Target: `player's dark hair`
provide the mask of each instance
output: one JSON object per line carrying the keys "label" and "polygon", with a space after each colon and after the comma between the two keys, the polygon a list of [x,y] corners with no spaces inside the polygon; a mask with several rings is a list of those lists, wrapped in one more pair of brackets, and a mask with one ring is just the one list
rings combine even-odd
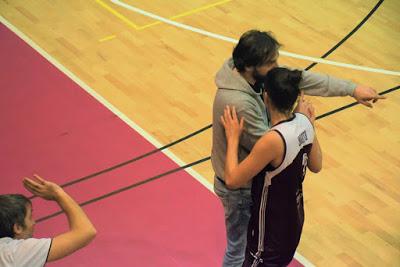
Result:
{"label": "player's dark hair", "polygon": [[14,238],[15,235],[14,230],[14,223],[22,227],[26,227],[25,223],[25,219],[27,211],[27,204],[31,205],[31,201],[23,195],[17,194],[9,194],[5,195],[0,195],[0,238],[7,237]]}
{"label": "player's dark hair", "polygon": [[268,32],[256,30],[249,30],[242,35],[238,43],[235,47],[233,51],[232,56],[235,68],[240,72],[245,71],[245,67],[254,67],[262,65],[269,62],[273,63],[272,59],[273,60],[278,52],[280,46],[281,46],[273,36],[271,32]]}
{"label": "player's dark hair", "polygon": [[265,89],[267,93],[273,104],[279,112],[286,113],[291,112],[296,101],[300,93],[299,84],[302,78],[302,71],[296,70],[291,70],[284,68],[278,67],[273,69],[268,72],[264,82]]}

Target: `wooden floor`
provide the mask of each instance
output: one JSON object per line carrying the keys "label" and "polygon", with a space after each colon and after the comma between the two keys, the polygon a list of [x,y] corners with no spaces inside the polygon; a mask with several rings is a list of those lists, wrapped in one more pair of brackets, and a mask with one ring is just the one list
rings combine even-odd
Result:
{"label": "wooden floor", "polygon": [[[14,0],[0,0],[0,15],[25,34],[48,53],[161,143],[166,144],[211,123],[211,106],[216,89],[213,81],[214,75],[225,59],[230,56],[234,44],[161,22],[118,5],[124,3],[166,18],[227,37],[238,39],[242,32],[252,28],[271,30],[283,45],[282,50],[312,57],[320,57],[343,38],[371,11],[378,1],[340,0],[333,1],[225,0],[161,1],[126,0],[122,1],[96,0],[79,1],[43,0],[30,1]],[[298,252],[317,266],[400,266],[400,116],[400,94],[397,90],[387,94],[388,99],[380,102],[371,110],[359,105],[324,118],[317,122],[317,131],[324,154],[324,170],[317,175],[308,174],[305,184],[306,222]],[[400,71],[400,0],[386,0],[363,26],[326,59],[385,70]],[[400,85],[400,76],[356,70],[319,63],[312,70],[370,85],[381,91]],[[211,131],[208,130],[170,148],[171,152],[187,163],[209,156],[211,149]],[[352,98],[323,98],[311,97],[319,115],[352,102]],[[282,55],[279,64],[302,68],[308,66],[311,62],[292,58]],[[212,183],[213,178],[212,165],[208,161],[193,168]]]}

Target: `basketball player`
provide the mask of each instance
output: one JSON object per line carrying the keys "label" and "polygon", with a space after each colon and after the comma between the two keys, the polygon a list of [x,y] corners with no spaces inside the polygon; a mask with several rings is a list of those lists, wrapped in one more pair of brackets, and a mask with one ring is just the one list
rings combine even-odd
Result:
{"label": "basketball player", "polygon": [[244,121],[243,117],[238,121],[235,109],[226,108],[221,120],[224,127],[227,141],[227,148],[225,170],[225,182],[229,189],[241,188],[253,179],[251,193],[254,204],[251,211],[251,216],[247,231],[247,247],[243,266],[286,266],[291,262],[299,242],[304,220],[303,198],[302,185],[307,167],[313,172],[320,172],[322,165],[322,159],[321,150],[314,131],[313,124],[315,118],[314,111],[311,105],[300,103],[310,118],[301,113],[292,113],[293,107],[300,93],[299,86],[302,75],[301,71],[293,71],[283,68],[274,68],[266,75],[264,100],[271,122],[271,129],[257,141],[250,153],[242,162],[238,163],[238,149],[240,135],[243,129]]}

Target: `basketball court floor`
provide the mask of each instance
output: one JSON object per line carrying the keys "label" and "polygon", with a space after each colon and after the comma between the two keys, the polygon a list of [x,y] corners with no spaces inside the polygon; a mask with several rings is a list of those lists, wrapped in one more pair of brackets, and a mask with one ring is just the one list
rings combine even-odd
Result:
{"label": "basketball court floor", "polygon": [[[216,71],[230,55],[237,40],[244,31],[254,28],[271,31],[283,45],[279,60],[280,64],[324,73],[370,86],[388,98],[369,109],[355,103],[352,97],[331,98],[307,97],[314,105],[319,116],[316,126],[324,157],[324,168],[318,175],[308,173],[304,186],[306,217],[302,238],[292,266],[400,266],[400,97],[399,93],[400,79],[400,2],[396,0],[366,1],[284,1],[272,0],[252,1],[244,0],[142,1],[138,0],[34,1],[2,0],[0,4],[0,171],[0,193],[28,193],[22,188],[21,178],[35,173],[61,184],[83,207],[98,229],[98,236],[88,247],[65,259],[48,265],[53,266],[220,266],[225,248],[225,233],[222,204],[212,191],[213,173],[209,158],[211,149],[211,107],[216,88],[213,81]],[[33,198],[34,216],[37,220],[36,237],[50,236],[67,229],[67,220],[55,204]]]}

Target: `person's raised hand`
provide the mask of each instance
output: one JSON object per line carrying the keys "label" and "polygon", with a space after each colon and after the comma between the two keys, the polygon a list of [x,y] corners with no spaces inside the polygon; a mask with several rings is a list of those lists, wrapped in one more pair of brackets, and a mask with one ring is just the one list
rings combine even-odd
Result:
{"label": "person's raised hand", "polygon": [[56,200],[59,193],[63,191],[63,189],[58,185],[52,182],[47,181],[42,178],[38,175],[35,174],[33,178],[29,178],[25,177],[23,180],[23,184],[26,189],[36,196],[43,198],[47,200]]}

